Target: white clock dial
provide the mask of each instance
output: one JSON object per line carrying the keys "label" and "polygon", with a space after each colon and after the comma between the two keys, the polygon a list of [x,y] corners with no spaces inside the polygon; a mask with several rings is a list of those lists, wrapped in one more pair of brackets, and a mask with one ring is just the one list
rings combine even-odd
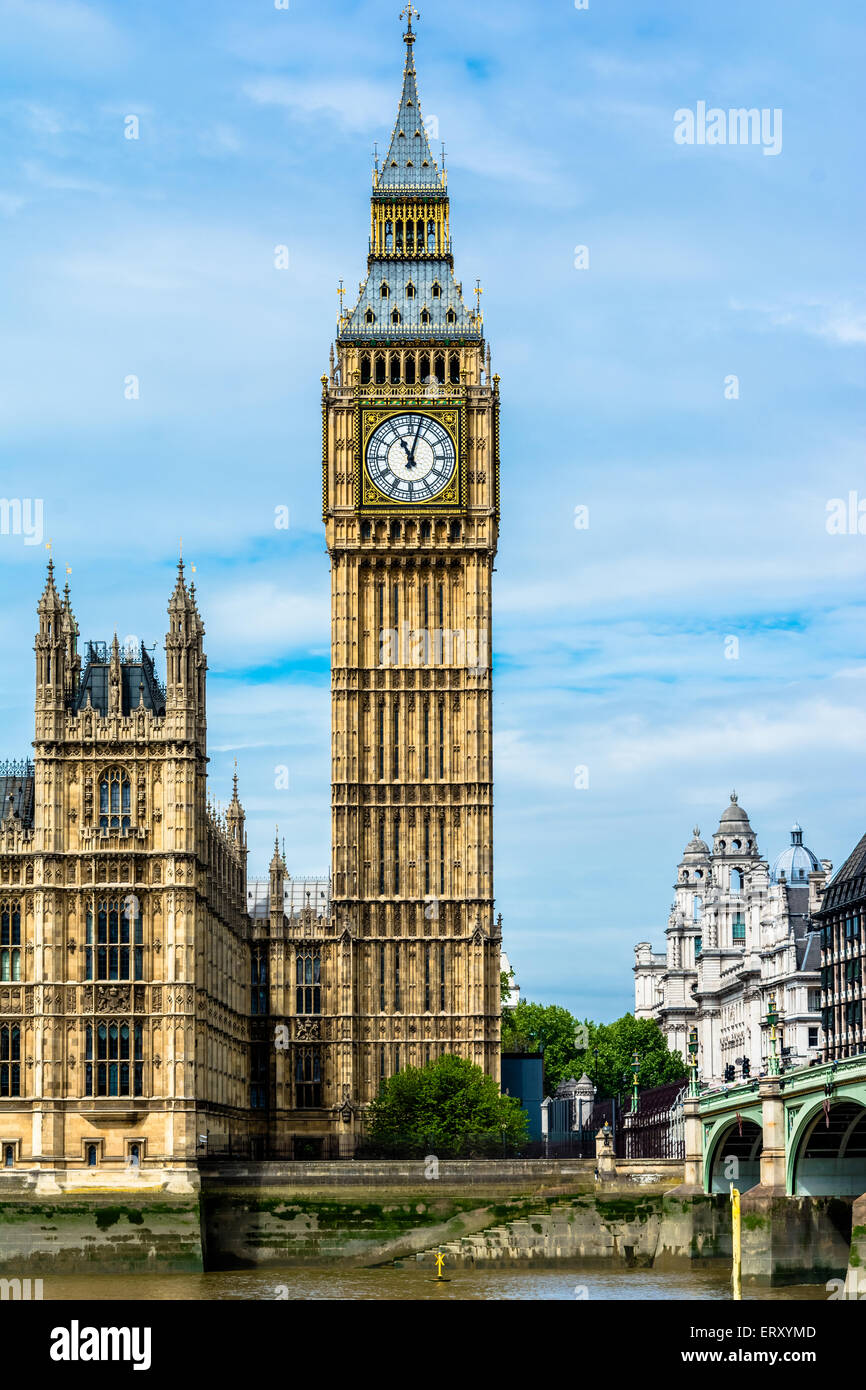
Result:
{"label": "white clock dial", "polygon": [[438,495],[450,482],[456,469],[456,454],[453,441],[447,430],[435,419],[425,415],[408,413],[391,417],[375,429],[368,442],[366,456],[367,470],[371,480],[385,495],[404,505],[429,501]]}

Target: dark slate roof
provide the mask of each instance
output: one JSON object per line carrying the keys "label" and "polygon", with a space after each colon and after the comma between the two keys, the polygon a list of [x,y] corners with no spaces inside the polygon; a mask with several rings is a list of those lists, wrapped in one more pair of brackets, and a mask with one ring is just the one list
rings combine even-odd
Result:
{"label": "dark slate roof", "polygon": [[426,193],[444,193],[444,181],[431,152],[420,106],[412,50],[409,44],[401,99],[388,153],[384,161],[376,183],[376,193],[398,195],[415,192]]}
{"label": "dark slate roof", "polygon": [[[465,305],[460,288],[447,261],[433,260],[424,261],[375,259],[371,263],[367,278],[361,288],[358,301],[349,313],[339,335],[341,340],[351,337],[375,339],[431,339],[435,341],[481,338],[481,320]],[[376,316],[371,324],[365,321],[368,309]],[[382,284],[388,285],[389,295],[382,298]],[[395,309],[400,315],[396,324],[391,320]],[[433,286],[438,285],[441,294],[434,296]],[[429,318],[427,322],[421,321],[424,310]],[[448,312],[453,310],[453,323],[448,320]],[[410,297],[408,291],[410,284],[415,293]]]}
{"label": "dark slate roof", "polygon": [[[165,714],[165,694],[156,675],[153,660],[143,645],[137,651],[121,650],[121,710],[124,715],[129,714],[140,705],[158,715]],[[110,662],[110,649],[104,643],[88,643],[87,662],[73,705],[73,711],[77,712],[86,706],[89,692],[92,708],[103,714],[108,713],[108,701]]]}
{"label": "dark slate roof", "polygon": [[806,936],[796,941],[797,970],[805,972],[818,972],[821,967],[821,956],[820,933],[813,930],[808,932]]}
{"label": "dark slate roof", "polygon": [[828,911],[866,899],[866,836],[865,834],[832,879],[823,896],[821,906],[821,915]]}
{"label": "dark slate roof", "polygon": [[34,816],[34,773],[33,764],[25,759],[20,762],[10,762],[0,763],[0,820],[10,816],[19,819],[25,828],[32,828]]}

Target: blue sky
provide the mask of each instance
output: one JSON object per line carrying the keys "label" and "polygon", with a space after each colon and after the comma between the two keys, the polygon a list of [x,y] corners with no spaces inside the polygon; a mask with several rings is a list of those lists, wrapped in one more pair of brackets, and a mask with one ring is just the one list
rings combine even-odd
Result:
{"label": "blue sky", "polygon": [[[601,0],[578,12],[570,0],[427,1],[415,46],[422,103],[447,145],[457,278],[483,279],[486,325],[503,391],[502,528],[496,578],[496,895],[523,994],[607,1019],[632,1006],[633,943],[662,940],[677,862],[696,822],[710,836],[734,785],[771,859],[798,817],[816,854],[840,862],[866,827],[863,782],[866,729],[866,535],[827,533],[827,501],[865,491],[863,403],[866,308],[862,247],[864,14],[855,0],[835,4]],[[334,327],[339,276],[352,288],[365,271],[371,143],[390,137],[403,60],[396,0],[293,1],[286,12],[266,0],[153,0],[148,4],[0,0],[4,39],[0,387],[3,497],[41,498],[58,566],[68,565],[82,639],[133,635],[162,644],[179,535],[193,564],[207,633],[212,791],[226,800],[237,756],[254,872],[264,873],[277,821],[293,874],[327,871],[329,852],[328,570],[320,518],[320,381]],[[25,754],[32,736],[34,613],[46,550],[0,534],[1,757]],[[698,105],[782,110],[783,149],[674,143],[674,112]],[[274,269],[274,246],[289,246],[289,269]],[[272,524],[278,505],[291,508],[287,533]],[[574,528],[575,506],[589,507],[589,529]],[[139,140],[123,138],[128,115],[139,117]],[[141,397],[125,400],[124,379],[135,374]],[[575,246],[589,247],[589,268],[575,269]],[[589,787],[575,789],[575,766],[588,767]],[[729,375],[739,378],[739,399],[724,398]],[[275,787],[278,766],[289,767],[289,790]]]}

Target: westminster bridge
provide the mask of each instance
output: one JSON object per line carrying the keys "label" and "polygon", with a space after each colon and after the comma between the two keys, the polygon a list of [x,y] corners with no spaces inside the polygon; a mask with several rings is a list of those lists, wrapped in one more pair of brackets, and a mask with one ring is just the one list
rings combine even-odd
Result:
{"label": "westminster bridge", "polygon": [[857,1197],[866,1193],[866,1056],[795,1069],[690,1095],[686,1100],[686,1183],[707,1193],[729,1191],[731,1183],[742,1192],[755,1188],[775,1195]]}

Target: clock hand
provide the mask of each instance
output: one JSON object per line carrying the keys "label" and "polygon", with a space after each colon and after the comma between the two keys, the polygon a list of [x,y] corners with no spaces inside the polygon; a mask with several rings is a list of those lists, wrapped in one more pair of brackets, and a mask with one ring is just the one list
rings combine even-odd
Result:
{"label": "clock hand", "polygon": [[413,456],[414,449],[411,453],[408,448],[404,437],[401,436],[399,441],[401,446],[406,454],[407,462],[406,466],[410,468],[416,464]]}
{"label": "clock hand", "polygon": [[423,423],[423,417],[419,417],[419,422],[413,442],[412,447],[411,456],[414,464],[414,458],[415,450]]}

